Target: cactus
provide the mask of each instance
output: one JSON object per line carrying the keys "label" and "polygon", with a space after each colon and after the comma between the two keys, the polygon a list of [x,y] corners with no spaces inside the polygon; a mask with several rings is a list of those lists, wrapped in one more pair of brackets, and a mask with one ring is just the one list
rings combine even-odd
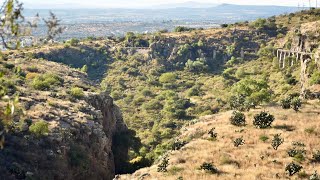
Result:
{"label": "cactus", "polygon": [[209,130],[208,134],[209,134],[211,138],[216,139],[217,137],[217,133],[215,132],[215,128],[211,128],[213,129]]}
{"label": "cactus", "polygon": [[303,167],[299,165],[292,162],[293,163],[288,164],[285,169],[285,171],[287,171],[289,175],[290,176],[291,176],[299,172]]}
{"label": "cactus", "polygon": [[281,135],[282,134],[278,134],[274,135],[274,136],[271,144],[274,149],[277,150],[280,145],[283,144],[284,140],[284,139],[280,137]]}
{"label": "cactus", "polygon": [[167,168],[169,164],[169,160],[167,155],[164,155],[162,159],[161,158],[161,162],[158,166],[157,171],[160,172],[167,172]]}
{"label": "cactus", "polygon": [[296,98],[293,98],[291,102],[292,108],[294,110],[297,112],[298,112],[302,105],[302,103],[299,97],[294,97]]}
{"label": "cactus", "polygon": [[208,163],[206,162],[204,163],[200,166],[201,171],[202,170],[204,170],[209,172],[215,174],[219,172],[217,168],[211,163]]}
{"label": "cactus", "polygon": [[238,138],[233,141],[235,147],[239,147],[240,145],[244,145],[245,144],[245,140],[241,137],[242,138]]}

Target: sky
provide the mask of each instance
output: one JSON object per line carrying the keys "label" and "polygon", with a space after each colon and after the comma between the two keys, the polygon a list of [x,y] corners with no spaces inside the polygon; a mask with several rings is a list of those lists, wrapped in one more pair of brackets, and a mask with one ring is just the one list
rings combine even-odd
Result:
{"label": "sky", "polygon": [[[59,8],[63,7],[68,8],[134,8],[151,7],[157,5],[164,4],[181,3],[186,2],[191,0],[19,0],[24,3],[26,8]],[[193,0],[194,2],[218,4],[222,3],[239,4],[262,5],[273,5],[294,6],[298,6],[298,4],[302,5],[309,6],[309,0]],[[314,7],[316,0],[310,0]],[[320,5],[320,0],[319,3]]]}

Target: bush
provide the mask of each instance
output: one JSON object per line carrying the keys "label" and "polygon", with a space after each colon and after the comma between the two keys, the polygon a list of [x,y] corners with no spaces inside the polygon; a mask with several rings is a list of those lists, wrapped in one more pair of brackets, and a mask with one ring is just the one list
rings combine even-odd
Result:
{"label": "bush", "polygon": [[34,66],[30,66],[32,67],[27,67],[26,70],[33,73],[39,72],[38,68]]}
{"label": "bush", "polygon": [[316,170],[309,178],[309,180],[320,180],[320,176],[317,172]]}
{"label": "bush", "polygon": [[276,151],[280,145],[283,144],[284,140],[284,139],[280,137],[281,135],[282,134],[278,134],[274,135],[271,145]]}
{"label": "bush", "polygon": [[177,77],[178,76],[174,73],[168,72],[170,73],[165,73],[160,76],[159,79],[160,83],[174,83],[176,81]]}
{"label": "bush", "polygon": [[242,138],[236,138],[233,142],[235,147],[239,147],[240,145],[244,145],[245,144],[245,140],[241,137]]}
{"label": "bush", "polygon": [[81,41],[75,38],[73,38],[69,40],[68,43],[72,46],[77,46],[79,43]]}
{"label": "bush", "polygon": [[265,135],[261,135],[259,138],[261,141],[266,142],[269,138],[269,137]]}
{"label": "bush", "polygon": [[231,124],[237,126],[245,126],[246,124],[246,119],[244,114],[238,111],[234,111],[230,119]]}
{"label": "bush", "polygon": [[309,81],[311,85],[318,84],[320,84],[320,72],[319,71],[315,71],[311,76],[311,77]]}
{"label": "bush", "polygon": [[185,69],[191,72],[193,72],[197,73],[206,71],[208,68],[208,66],[205,59],[201,58],[197,58],[196,61],[193,61],[189,59],[185,64]]}
{"label": "bush", "polygon": [[306,153],[307,152],[303,149],[299,149],[293,148],[294,149],[289,149],[287,152],[290,157],[295,157],[300,154],[302,155]]}
{"label": "bush", "polygon": [[169,160],[166,154],[161,160],[161,162],[158,166],[157,171],[160,172],[167,172],[167,168],[169,164]]}
{"label": "bush", "polygon": [[172,146],[172,150],[180,150],[183,146],[187,144],[187,142],[185,141],[175,140],[175,141]]}
{"label": "bush", "polygon": [[254,118],[253,124],[258,128],[263,129],[270,127],[271,127],[272,122],[275,120],[274,116],[266,112],[262,112],[260,113],[255,115]]}
{"label": "bush", "polygon": [[34,124],[33,124],[29,127],[29,131],[34,134],[38,137],[46,135],[49,133],[49,124],[46,122],[42,120],[40,121],[39,121]]}
{"label": "bush", "polygon": [[297,112],[298,112],[302,105],[302,103],[299,97],[294,97],[296,98],[293,98],[291,102],[292,108],[294,110]]}
{"label": "bush", "polygon": [[54,86],[58,86],[62,84],[63,82],[63,78],[62,80],[59,76],[52,74],[45,74],[43,75],[39,75],[34,78],[32,84],[33,88],[35,88],[37,90],[48,90],[54,87]]}
{"label": "bush", "polygon": [[208,133],[210,136],[210,138],[215,139],[217,138],[217,132],[215,132],[215,128],[211,128]]}
{"label": "bush", "polygon": [[196,86],[198,85],[194,86],[187,91],[187,96],[191,97],[192,96],[199,96],[201,92],[200,90],[200,86]]}
{"label": "bush", "polygon": [[190,28],[181,26],[178,26],[174,28],[174,32],[181,32],[190,31],[194,30],[194,28]]}
{"label": "bush", "polygon": [[203,163],[200,167],[200,170],[204,170],[208,172],[213,174],[217,174],[219,172],[217,168],[211,163],[208,163],[207,162]]}
{"label": "bush", "polygon": [[143,104],[143,108],[146,110],[159,110],[163,108],[163,106],[160,102],[160,101],[156,99],[152,99],[152,100],[148,102]]}
{"label": "bush", "polygon": [[313,159],[315,162],[319,162],[320,164],[320,151],[319,150],[317,151],[313,154]]}
{"label": "bush", "polygon": [[291,176],[299,172],[303,167],[299,165],[292,162],[293,163],[288,164],[285,169],[285,171],[287,171],[289,175],[290,176]]}
{"label": "bush", "polygon": [[290,109],[291,107],[291,98],[289,97],[286,98],[281,100],[281,107],[284,109]]}
{"label": "bush", "polygon": [[77,87],[73,87],[72,89],[71,87],[70,94],[71,96],[75,98],[80,99],[84,97],[84,93],[82,88]]}
{"label": "bush", "polygon": [[82,72],[87,73],[88,71],[88,67],[89,66],[85,65],[79,70]]}

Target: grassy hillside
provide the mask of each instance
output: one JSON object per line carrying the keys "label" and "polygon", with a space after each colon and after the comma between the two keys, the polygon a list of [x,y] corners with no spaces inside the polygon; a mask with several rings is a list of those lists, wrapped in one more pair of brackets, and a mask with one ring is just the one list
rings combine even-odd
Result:
{"label": "grassy hillside", "polygon": [[[166,172],[158,172],[158,167],[162,160],[160,160],[152,167],[139,170],[132,175],[122,176],[120,179],[145,179],[209,179],[284,179],[288,178],[299,179],[308,179],[315,171],[319,171],[319,144],[318,140],[320,133],[320,127],[318,122],[320,119],[319,101],[315,101],[304,104],[302,112],[296,113],[292,110],[284,110],[279,107],[266,107],[262,109],[258,109],[245,113],[247,125],[242,127],[238,127],[231,124],[229,119],[232,115],[231,111],[202,117],[185,126],[181,130],[181,135],[175,139],[181,141],[188,141],[189,143],[183,146],[178,150],[174,150],[167,153],[169,161]],[[252,123],[255,115],[263,111],[267,111],[276,117],[270,129],[257,129]],[[300,165],[304,168],[292,177],[289,176],[285,169],[287,165],[293,162]],[[271,144],[276,134],[280,134],[280,137],[285,141],[275,150]],[[217,173],[206,170],[201,170],[200,167],[204,163],[211,163],[218,171]],[[243,138],[244,144],[237,147],[234,146],[234,140],[238,138]],[[213,129],[217,136],[216,138],[212,138],[209,132]],[[295,150],[299,153],[292,157],[288,155]]]}
{"label": "grassy hillside", "polygon": [[[55,89],[67,98],[73,94],[81,96],[82,90],[89,91],[108,91],[121,110],[125,121],[129,128],[133,130],[131,136],[136,136],[137,140],[124,137],[118,137],[123,144],[130,144],[129,161],[118,166],[117,173],[125,173],[132,172],[139,168],[150,165],[175,145],[175,139],[181,135],[181,130],[186,124],[195,123],[191,120],[207,115],[220,114],[221,127],[228,127],[225,111],[234,110],[245,111],[279,105],[282,102],[288,101],[287,97],[296,97],[300,92],[300,63],[280,69],[274,52],[278,48],[289,49],[297,45],[293,39],[303,33],[300,27],[303,22],[311,27],[311,22],[319,19],[319,9],[286,15],[264,19],[259,19],[253,22],[245,22],[221,26],[224,28],[201,30],[194,30],[169,33],[141,34],[128,33],[124,38],[88,39],[81,41],[73,39],[63,44],[27,49],[25,53],[31,59],[35,58],[40,62],[54,61],[72,67],[74,71],[80,74],[86,73],[92,84],[100,84],[101,88],[97,89],[81,84],[68,84],[68,89]],[[9,76],[4,76],[5,94],[10,94],[13,84],[25,83],[45,90],[56,84],[61,85],[60,75],[47,77],[36,71],[37,67],[27,67],[22,62],[22,71],[30,71],[20,79],[13,74],[22,72],[4,62],[3,67],[11,70]],[[308,70],[313,84],[320,84],[320,77],[317,64],[312,61]],[[311,37],[304,33],[312,51],[316,51],[319,45],[319,34],[316,30]],[[259,131],[248,125],[245,129],[247,142],[257,143],[255,135],[260,135]],[[271,114],[283,112],[287,117],[290,111],[282,111],[278,108],[269,108]],[[314,113],[304,110],[298,116],[318,117]],[[199,147],[208,147],[210,142],[199,140]],[[251,167],[250,163],[238,159],[240,166]],[[225,142],[234,136],[233,132],[224,132],[229,137],[223,140]],[[208,127],[200,127],[199,132],[206,132]],[[194,138],[187,138],[187,142],[193,143]],[[281,131],[272,129],[268,137],[273,133]],[[306,144],[309,150],[314,150],[311,146]],[[251,161],[257,160],[259,156],[255,156]],[[4,55],[4,60],[11,56]],[[211,177],[204,174],[205,179]],[[43,82],[48,78],[50,82]],[[278,120],[280,115],[275,115]],[[9,81],[9,77],[15,77]],[[228,145],[229,150],[233,152]]]}

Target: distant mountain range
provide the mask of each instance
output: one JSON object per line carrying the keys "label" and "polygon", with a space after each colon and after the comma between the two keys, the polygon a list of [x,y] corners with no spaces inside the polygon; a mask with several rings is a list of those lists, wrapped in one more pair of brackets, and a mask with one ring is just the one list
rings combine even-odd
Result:
{"label": "distant mountain range", "polygon": [[162,9],[179,8],[204,8],[215,7],[219,5],[220,4],[212,3],[201,3],[193,1],[189,1],[187,2],[181,3],[165,4],[153,6],[151,6],[151,8],[158,9]]}

